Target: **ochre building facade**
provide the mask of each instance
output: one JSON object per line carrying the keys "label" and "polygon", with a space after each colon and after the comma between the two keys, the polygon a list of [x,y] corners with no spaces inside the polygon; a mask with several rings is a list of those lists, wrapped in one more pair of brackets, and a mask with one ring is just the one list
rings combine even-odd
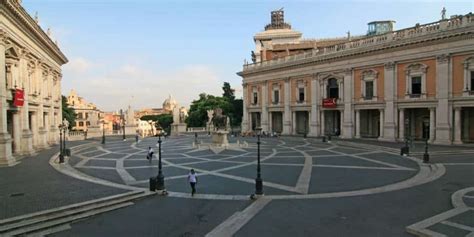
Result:
{"label": "ochre building facade", "polygon": [[425,140],[440,144],[465,143],[474,141],[474,14],[453,16],[439,21],[394,31],[392,21],[370,22],[368,35],[339,38],[316,40],[303,40],[299,32],[292,30],[290,25],[283,21],[283,11],[274,11],[272,15],[272,22],[261,32],[255,35],[256,50],[252,54],[253,63],[245,63],[242,71],[237,74],[243,77],[244,112],[242,126],[243,131],[251,131],[260,126],[264,132],[279,133],[285,135],[306,135],[311,136],[334,135],[343,138],[376,138],[389,141],[403,140],[407,138]]}
{"label": "ochre building facade", "polygon": [[46,148],[53,144],[58,143],[59,135],[58,125],[62,122],[61,93],[61,66],[67,63],[67,59],[60,50],[56,43],[52,41],[48,33],[43,31],[38,24],[37,19],[32,18],[21,5],[21,0],[0,0],[0,166],[10,166],[18,163],[20,158],[34,154],[38,150]]}

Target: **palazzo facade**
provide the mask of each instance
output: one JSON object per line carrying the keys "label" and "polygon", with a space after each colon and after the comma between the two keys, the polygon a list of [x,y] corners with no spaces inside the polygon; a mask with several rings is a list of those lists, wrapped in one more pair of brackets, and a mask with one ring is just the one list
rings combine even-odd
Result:
{"label": "palazzo facade", "polygon": [[243,79],[244,112],[242,126],[242,132],[251,131],[260,126],[263,131],[291,135],[305,134],[309,136],[334,135],[343,138],[376,138],[390,141],[403,140],[407,138],[425,140],[434,143],[444,144],[474,142],[474,14],[452,16],[448,19],[443,15],[440,21],[399,30],[393,31],[393,21],[378,21],[369,23],[369,30],[366,36],[352,36],[330,39],[303,40],[299,32],[292,30],[290,25],[283,21],[283,11],[273,11],[271,23],[265,27],[265,31],[256,34],[254,38],[256,49],[252,54],[252,63],[245,63],[242,71],[238,73]]}
{"label": "palazzo facade", "polygon": [[21,5],[21,0],[0,0],[0,166],[15,165],[20,158],[27,156],[58,142],[59,132],[58,126],[62,120],[61,95],[61,65],[67,63],[67,59],[58,47],[56,43],[51,40],[49,33],[44,32],[38,24],[38,20],[31,17]]}

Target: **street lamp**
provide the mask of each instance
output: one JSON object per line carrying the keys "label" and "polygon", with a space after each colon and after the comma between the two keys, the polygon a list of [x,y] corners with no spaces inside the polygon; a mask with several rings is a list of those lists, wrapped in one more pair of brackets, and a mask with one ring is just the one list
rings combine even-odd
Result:
{"label": "street lamp", "polygon": [[160,131],[158,133],[158,146],[159,144],[158,156],[159,160],[158,161],[158,167],[157,186],[157,190],[162,191],[166,190],[165,189],[164,176],[162,170],[161,150],[161,142],[162,144],[161,135],[162,137],[161,128]]}
{"label": "street lamp", "polygon": [[257,178],[255,179],[256,183],[256,186],[255,195],[263,195],[263,181],[261,177],[261,173],[260,156],[260,143],[261,145],[260,138],[262,129],[261,127],[257,127],[256,129],[257,133]]}
{"label": "street lamp", "polygon": [[105,144],[105,120],[103,120],[102,123],[102,128],[103,132],[102,137],[102,144]]}
{"label": "street lamp", "polygon": [[60,133],[60,148],[59,159],[59,163],[64,163],[63,145],[62,138],[63,124],[62,124],[58,125],[58,126]]}

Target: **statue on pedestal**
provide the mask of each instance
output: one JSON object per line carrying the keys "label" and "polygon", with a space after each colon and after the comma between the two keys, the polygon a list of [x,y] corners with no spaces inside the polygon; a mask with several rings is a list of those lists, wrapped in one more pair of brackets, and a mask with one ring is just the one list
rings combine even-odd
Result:
{"label": "statue on pedestal", "polygon": [[221,108],[217,108],[214,110],[214,114],[212,120],[213,125],[216,130],[226,130],[227,128],[227,121],[228,117],[227,116],[222,114],[222,110]]}

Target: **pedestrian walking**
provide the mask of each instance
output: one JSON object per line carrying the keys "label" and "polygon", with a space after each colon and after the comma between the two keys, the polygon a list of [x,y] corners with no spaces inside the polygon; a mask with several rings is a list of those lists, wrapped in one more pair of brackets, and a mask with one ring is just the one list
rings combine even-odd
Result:
{"label": "pedestrian walking", "polygon": [[139,139],[139,135],[137,132],[135,136],[136,143],[138,143]]}
{"label": "pedestrian walking", "polygon": [[152,148],[150,147],[149,146],[147,157],[147,159],[151,162],[154,152]]}
{"label": "pedestrian walking", "polygon": [[192,190],[191,194],[193,197],[196,192],[197,176],[196,171],[195,173],[194,169],[191,169],[189,174],[188,175],[188,180],[190,184]]}

